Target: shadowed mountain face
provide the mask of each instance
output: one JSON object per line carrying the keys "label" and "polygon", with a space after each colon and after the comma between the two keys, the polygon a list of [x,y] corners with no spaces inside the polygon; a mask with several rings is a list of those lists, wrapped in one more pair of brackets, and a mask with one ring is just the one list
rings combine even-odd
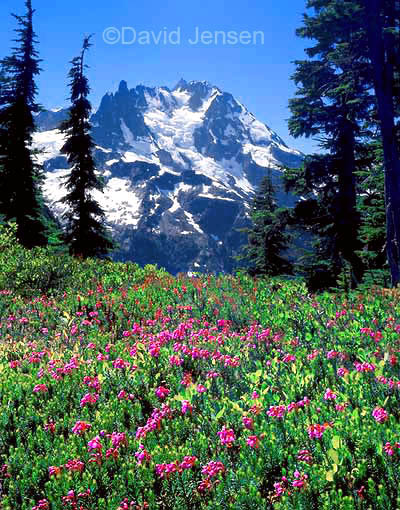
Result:
{"label": "shadowed mountain face", "polygon": [[[285,194],[281,186],[281,165],[298,167],[301,163],[303,154],[287,147],[281,138],[253,115],[230,94],[222,91],[206,82],[188,82],[181,80],[173,90],[163,87],[151,89],[140,85],[130,90],[123,80],[117,92],[104,95],[98,110],[92,117],[92,132],[96,145],[95,157],[98,170],[106,184],[104,194],[94,193],[106,213],[107,221],[121,247],[113,254],[116,260],[133,260],[141,264],[157,263],[173,273],[184,271],[231,271],[235,264],[232,257],[247,239],[237,230],[249,225],[249,204],[257,186],[271,168],[281,205],[293,205],[294,198]],[[62,177],[68,173],[68,162],[60,153],[64,136],[56,129],[67,114],[66,110],[41,112],[36,118],[39,131],[35,136],[35,146],[44,150],[40,157],[46,172],[45,194],[53,211],[58,215],[62,214],[64,206],[57,201],[65,194]]]}

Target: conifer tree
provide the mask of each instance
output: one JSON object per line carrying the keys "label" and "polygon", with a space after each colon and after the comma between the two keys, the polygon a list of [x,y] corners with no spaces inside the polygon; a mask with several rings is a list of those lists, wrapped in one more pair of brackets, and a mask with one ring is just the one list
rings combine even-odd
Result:
{"label": "conifer tree", "polygon": [[33,10],[31,0],[25,0],[26,12],[24,16],[13,15],[17,21],[19,28],[15,30],[18,35],[16,40],[17,46],[11,55],[0,61],[1,73],[3,77],[0,92],[0,213],[5,220],[15,220],[17,224],[17,237],[26,248],[47,244],[46,221],[43,215],[43,199],[41,191],[41,183],[42,177],[40,167],[36,164],[34,152],[31,147],[35,127],[33,114],[40,109],[36,101],[37,88],[35,82],[35,78],[40,72],[40,61],[35,48],[37,41],[33,28]]}
{"label": "conifer tree", "polygon": [[321,184],[325,183],[320,171],[326,171],[326,182],[329,183],[332,203],[325,206],[332,213],[331,244],[332,266],[336,267],[335,271],[340,271],[340,260],[347,261],[352,266],[353,286],[360,282],[363,268],[362,263],[357,253],[359,249],[358,232],[360,219],[357,209],[356,173],[358,169],[358,155],[359,147],[369,135],[369,127],[365,122],[376,104],[374,98],[370,93],[370,67],[359,47],[365,40],[360,32],[357,17],[359,9],[354,3],[337,0],[309,0],[306,7],[315,9],[313,15],[304,15],[304,25],[296,32],[300,37],[313,39],[316,44],[305,51],[310,59],[296,62],[296,71],[293,78],[299,87],[295,98],[290,101],[292,116],[289,122],[290,131],[295,136],[319,136],[321,148],[325,151],[325,157],[308,158],[305,164],[313,166],[310,172],[304,167],[309,181],[318,166],[318,179],[322,178]]}
{"label": "conifer tree", "polygon": [[[365,126],[380,130],[384,159],[386,223],[386,250],[393,286],[400,284],[400,152],[398,119],[400,115],[400,0],[308,0],[307,7],[314,8],[315,16],[305,16],[305,24],[299,35],[314,38],[318,43],[308,51],[311,59],[307,79],[308,83],[319,82],[311,66],[317,66],[315,60],[326,61],[333,65],[336,87],[332,88],[332,81],[328,79],[322,81],[313,89],[319,93],[308,98],[310,104],[305,103],[294,113],[302,123],[315,119],[315,105],[325,116],[324,126],[332,126],[335,116],[331,115],[332,92],[341,94],[346,100],[347,117],[352,123],[356,152],[360,143],[364,143],[362,130]],[[341,206],[342,216],[345,228],[337,232],[352,232],[348,227],[352,222],[349,208]],[[347,162],[341,169],[352,167],[349,150]],[[373,96],[373,108],[368,107],[368,95]],[[349,185],[347,197],[353,196],[351,202],[354,208],[354,193],[350,193]],[[350,242],[351,252],[356,253],[355,246]],[[348,138],[347,147],[352,146]],[[330,139],[335,140],[333,131]],[[350,235],[349,240],[357,238]],[[300,105],[292,103],[296,108]]]}
{"label": "conifer tree", "polygon": [[66,182],[67,194],[61,201],[69,206],[64,216],[66,223],[66,233],[65,238],[72,255],[85,258],[106,255],[114,246],[104,225],[104,212],[93,197],[93,190],[103,191],[104,184],[95,173],[95,165],[92,153],[94,148],[94,143],[90,134],[91,126],[90,121],[91,105],[88,98],[90,90],[88,79],[85,74],[85,55],[91,44],[90,37],[85,37],[80,55],[71,61],[72,67],[69,73],[71,93],[70,98],[72,103],[69,112],[69,118],[62,124],[61,129],[66,135],[66,141],[60,152],[67,155],[71,170]]}
{"label": "conifer tree", "polygon": [[400,2],[396,0],[360,0],[365,9],[363,15],[364,26],[368,37],[368,55],[372,64],[373,83],[377,99],[384,158],[385,176],[386,233],[387,235],[386,244],[388,260],[391,271],[392,283],[394,287],[400,284],[400,148],[396,133],[396,120],[400,113],[395,111],[399,101],[400,43]]}
{"label": "conifer tree", "polygon": [[244,259],[248,261],[250,266],[248,271],[253,275],[262,275],[273,276],[292,273],[292,266],[285,256],[289,242],[289,235],[287,234],[286,227],[289,215],[287,210],[279,208],[277,202],[272,181],[271,172],[262,181],[253,201],[251,216],[252,226],[248,231],[248,245],[244,247],[244,254],[238,259]]}

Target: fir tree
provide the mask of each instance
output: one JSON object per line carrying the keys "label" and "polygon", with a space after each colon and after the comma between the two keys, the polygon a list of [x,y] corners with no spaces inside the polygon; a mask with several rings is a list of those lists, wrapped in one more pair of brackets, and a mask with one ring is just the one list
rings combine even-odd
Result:
{"label": "fir tree", "polygon": [[33,27],[33,11],[31,0],[26,0],[26,12],[24,16],[12,15],[16,18],[19,28],[15,30],[18,35],[16,40],[17,46],[13,51],[12,55],[0,61],[2,80],[0,91],[0,213],[5,220],[15,220],[17,224],[17,237],[25,247],[31,248],[37,245],[45,245],[47,241],[46,224],[43,214],[43,200],[41,190],[41,169],[35,162],[35,156],[31,146],[35,127],[33,114],[40,109],[35,100],[37,92],[35,78],[40,72],[38,54],[35,48],[37,42]]}
{"label": "fir tree", "polygon": [[386,231],[387,237],[386,245],[393,286],[400,285],[400,151],[399,142],[396,135],[396,118],[400,113],[395,111],[400,99],[395,94],[396,86],[398,94],[400,63],[400,3],[396,0],[360,0],[365,9],[363,19],[368,38],[368,55],[371,61],[373,70],[373,82],[378,104],[378,113],[382,138],[385,172]]}
{"label": "fir tree", "polygon": [[247,260],[249,264],[249,272],[253,275],[262,275],[273,276],[292,273],[292,266],[285,256],[289,242],[289,236],[286,231],[286,227],[288,218],[288,211],[278,207],[272,180],[270,173],[262,181],[253,201],[251,216],[252,226],[248,231],[248,245],[244,247],[244,254],[238,258]]}
{"label": "fir tree", "polygon": [[93,190],[103,191],[104,183],[95,175],[95,165],[92,153],[94,148],[94,143],[90,134],[91,127],[90,122],[91,104],[87,98],[90,91],[88,80],[85,74],[85,55],[91,45],[90,36],[84,38],[81,54],[71,61],[72,67],[69,73],[71,93],[71,106],[69,112],[69,118],[62,124],[61,129],[66,135],[66,141],[60,152],[67,155],[71,170],[66,182],[67,194],[61,201],[68,205],[68,209],[64,216],[66,223],[66,239],[72,255],[84,257],[101,256],[107,254],[114,246],[104,225],[104,212],[93,197]]}
{"label": "fir tree", "polygon": [[[310,49],[309,55],[312,60],[309,69],[308,83],[318,80],[310,67],[318,65],[313,60],[327,61],[334,66],[334,77],[338,86],[332,89],[332,80],[320,81],[320,85],[315,88],[318,93],[315,97],[309,96],[310,104],[304,104],[303,111],[295,112],[302,123],[314,119],[315,106],[319,106],[331,125],[334,118],[329,112],[333,103],[332,90],[336,97],[337,91],[346,99],[347,117],[352,123],[356,142],[355,147],[363,141],[361,128],[378,126],[380,130],[384,159],[386,223],[386,249],[388,262],[390,267],[393,287],[400,283],[400,148],[398,136],[399,126],[395,124],[400,112],[400,0],[309,0],[307,6],[314,9],[315,16],[305,16],[305,26],[299,35],[315,38],[317,42],[316,46]],[[342,206],[342,216],[346,230],[350,233],[351,216],[348,208]],[[347,161],[341,168],[350,168],[351,164],[349,149]],[[374,103],[373,107],[368,107],[368,95],[372,95]],[[350,193],[349,185],[347,197],[353,196],[351,200],[354,208],[354,193]],[[352,252],[356,252],[354,245],[350,242]]]}
{"label": "fir tree", "polygon": [[325,207],[331,214],[329,230],[324,229],[324,238],[330,231],[331,237],[329,241],[333,273],[340,270],[340,260],[347,261],[352,266],[353,286],[361,280],[363,265],[356,252],[360,249],[358,238],[359,218],[357,207],[356,172],[358,168],[358,151],[364,140],[370,133],[365,121],[375,105],[374,98],[370,93],[370,67],[360,51],[360,45],[365,39],[360,34],[357,18],[359,8],[351,2],[343,2],[339,0],[309,0],[306,7],[314,9],[314,15],[304,15],[304,25],[296,32],[300,37],[313,39],[316,44],[306,50],[309,60],[297,61],[293,79],[299,87],[295,98],[290,101],[292,116],[289,122],[290,131],[295,136],[319,136],[320,146],[326,153],[307,160],[306,164],[311,166],[311,172],[304,167],[309,183],[312,176],[316,174],[320,186],[325,183],[320,171],[325,171],[329,194],[323,198],[333,201]]}

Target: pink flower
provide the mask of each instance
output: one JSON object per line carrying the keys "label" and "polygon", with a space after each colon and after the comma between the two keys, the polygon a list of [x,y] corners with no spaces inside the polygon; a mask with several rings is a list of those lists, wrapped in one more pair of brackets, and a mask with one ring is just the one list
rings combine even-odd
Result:
{"label": "pink flower", "polygon": [[49,472],[49,476],[56,476],[60,474],[61,472],[61,468],[57,466],[49,466],[48,470]]}
{"label": "pink flower", "polygon": [[49,432],[54,433],[55,431],[55,423],[51,422],[47,423],[43,426],[43,427],[46,432]]}
{"label": "pink flower", "polygon": [[312,455],[310,451],[306,449],[302,450],[300,450],[297,455],[297,459],[310,465],[312,464],[313,460]]}
{"label": "pink flower", "polygon": [[328,387],[324,395],[324,399],[327,400],[335,400],[337,397],[337,395],[329,388]]}
{"label": "pink flower", "polygon": [[165,399],[168,395],[170,392],[171,391],[167,388],[163,386],[159,386],[155,391],[156,396],[160,399]]}
{"label": "pink flower", "polygon": [[206,479],[201,481],[198,486],[197,489],[199,493],[203,493],[207,491],[211,491],[213,487],[213,485],[210,479],[206,478]]}
{"label": "pink flower", "polygon": [[359,362],[355,362],[354,365],[356,371],[361,372],[373,372],[375,369],[376,368],[374,364],[372,364],[365,362],[361,363]]}
{"label": "pink flower", "polygon": [[122,369],[129,368],[130,364],[131,363],[120,358],[117,358],[117,359],[113,361],[113,367],[116,368]]}
{"label": "pink flower", "polygon": [[259,448],[259,438],[255,435],[251,435],[253,436],[249,436],[246,441],[247,445],[251,447],[251,448],[255,448],[255,449]]}
{"label": "pink flower", "polygon": [[161,478],[168,478],[170,474],[176,472],[178,467],[176,461],[175,463],[171,463],[165,464],[167,463],[161,464],[156,464],[155,470],[157,475]]}
{"label": "pink flower", "polygon": [[372,415],[374,418],[378,423],[382,423],[386,422],[389,418],[389,416],[387,412],[382,408],[381,407],[377,407],[373,410]]}
{"label": "pink flower", "polygon": [[395,451],[393,446],[392,446],[390,442],[386,442],[383,448],[384,448],[384,450],[389,456],[393,456]]}
{"label": "pink flower", "polygon": [[224,464],[220,461],[210,461],[209,463],[202,467],[202,474],[207,476],[207,478],[212,478],[216,476],[220,473],[224,473],[225,472],[225,468]]}
{"label": "pink flower", "polygon": [[124,445],[125,447],[128,443],[127,440],[126,433],[122,433],[114,432],[111,435],[111,441],[114,448],[118,448],[120,445]]}
{"label": "pink flower", "polygon": [[193,456],[185,456],[183,460],[179,465],[181,469],[189,469],[193,467],[197,461],[197,457]]}
{"label": "pink flower", "polygon": [[336,351],[330,350],[329,352],[328,350],[327,356],[326,354],[327,359],[331,359],[335,358],[340,354]]}
{"label": "pink flower", "polygon": [[74,459],[72,460],[68,460],[68,461],[64,466],[65,469],[72,472],[79,472],[81,473],[84,469],[84,463],[79,459]]}
{"label": "pink flower", "polygon": [[183,400],[181,404],[181,410],[182,414],[186,414],[188,412],[192,415],[193,407],[188,400]]}
{"label": "pink flower", "polygon": [[98,394],[94,394],[86,393],[82,398],[80,402],[80,407],[84,408],[83,407],[88,404],[93,404],[97,402],[99,396]]}
{"label": "pink flower", "polygon": [[202,393],[207,391],[206,387],[204,385],[198,384],[196,390],[197,388],[197,392]]}
{"label": "pink flower", "polygon": [[96,450],[100,451],[102,450],[102,446],[100,437],[98,436],[96,436],[88,442],[88,451]]}
{"label": "pink flower", "polygon": [[120,506],[116,509],[119,510],[132,510],[136,507],[137,508],[136,502],[133,500],[129,501],[129,498],[125,498],[119,505]]}
{"label": "pink flower", "polygon": [[314,424],[316,425],[310,425],[307,430],[308,434],[311,439],[319,439],[322,437],[323,433],[326,429],[326,425]]}
{"label": "pink flower", "polygon": [[227,429],[224,425],[223,428],[217,434],[219,435],[220,439],[222,445],[225,445],[230,448],[235,440],[235,435],[233,430],[231,429]]}
{"label": "pink flower", "polygon": [[145,446],[141,444],[140,446],[139,444],[139,449],[135,454],[135,456],[139,465],[143,463],[144,462],[149,463],[151,460],[151,456],[144,447]]}
{"label": "pink flower", "polygon": [[283,359],[283,362],[287,363],[290,362],[295,362],[296,360],[296,356],[291,354],[286,354]]}
{"label": "pink flower", "polygon": [[343,377],[349,373],[349,370],[344,367],[339,367],[337,371],[337,375],[340,377]]}
{"label": "pink flower", "polygon": [[277,418],[282,419],[286,411],[286,406],[282,405],[278,405],[280,406],[272,406],[268,409],[267,414],[268,416]]}
{"label": "pink flower", "polygon": [[114,457],[113,458],[114,460],[118,459],[119,455],[118,449],[114,448],[108,448],[106,452],[106,458]]}
{"label": "pink flower", "polygon": [[43,500],[39,500],[38,505],[37,505],[33,507],[32,506],[32,510],[49,510],[49,502],[45,499],[41,499]]}
{"label": "pink flower", "polygon": [[300,474],[300,472],[296,470],[294,473],[295,480],[292,482],[292,486],[296,488],[300,489],[304,487],[308,478],[308,475],[304,473],[302,474]]}
{"label": "pink flower", "polygon": [[91,428],[91,424],[88,423],[83,421],[77,421],[72,429],[72,432],[79,435],[83,433]]}
{"label": "pink flower", "polygon": [[34,393],[44,393],[48,391],[48,389],[46,385],[44,384],[39,384],[35,386],[33,390]]}
{"label": "pink flower", "polygon": [[184,387],[189,387],[192,382],[192,376],[190,372],[185,372],[182,380],[181,383]]}
{"label": "pink flower", "polygon": [[307,357],[308,360],[312,360],[316,358],[319,354],[319,350],[316,350],[316,349],[311,352],[313,353],[308,354]]}
{"label": "pink flower", "polygon": [[245,428],[249,430],[253,430],[254,426],[254,423],[252,418],[245,416],[243,416],[242,421]]}
{"label": "pink flower", "polygon": [[100,391],[101,388],[100,383],[97,376],[89,377],[91,376],[85,376],[83,380],[83,383],[89,387],[92,388],[97,389],[95,390]]}
{"label": "pink flower", "polygon": [[184,360],[185,359],[172,355],[174,356],[170,356],[169,361],[171,366],[180,366],[183,364]]}
{"label": "pink flower", "polygon": [[127,392],[124,390],[122,390],[118,393],[117,398],[120,399],[126,399],[128,396]]}
{"label": "pink flower", "polygon": [[149,348],[149,352],[152,357],[158,357],[160,353],[160,345],[158,344],[151,344]]}

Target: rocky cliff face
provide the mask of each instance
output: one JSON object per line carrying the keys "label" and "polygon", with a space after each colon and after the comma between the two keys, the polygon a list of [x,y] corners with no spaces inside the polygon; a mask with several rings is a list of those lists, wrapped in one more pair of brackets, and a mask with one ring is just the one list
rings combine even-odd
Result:
{"label": "rocky cliff face", "polygon": [[[157,263],[173,273],[184,271],[231,271],[235,264],[232,258],[246,238],[237,230],[248,225],[249,204],[255,190],[263,176],[271,169],[280,203],[293,204],[293,198],[282,192],[280,184],[280,165],[299,166],[303,154],[287,147],[281,138],[253,115],[230,94],[222,91],[206,82],[188,82],[181,80],[173,90],[163,87],[151,89],[140,85],[130,90],[123,80],[117,92],[105,95],[97,112],[92,116],[93,134],[96,145],[95,157],[98,170],[106,182],[104,194],[94,194],[105,211],[108,223],[121,247],[113,255],[118,260],[133,260],[142,264]],[[63,143],[63,136],[56,128],[65,117],[66,110],[42,112],[36,119],[40,131],[35,136],[35,145],[45,151],[40,157],[46,172],[45,192],[52,210],[59,215],[63,206],[57,201],[65,194],[62,177],[68,172],[68,161],[59,152]]]}

